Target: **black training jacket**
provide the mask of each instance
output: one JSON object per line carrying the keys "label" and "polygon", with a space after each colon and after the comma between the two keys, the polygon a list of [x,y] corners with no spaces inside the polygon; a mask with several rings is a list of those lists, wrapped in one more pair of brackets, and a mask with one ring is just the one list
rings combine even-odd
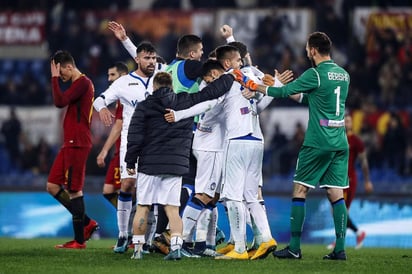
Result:
{"label": "black training jacket", "polygon": [[175,123],[169,123],[164,119],[165,109],[182,110],[204,101],[220,97],[231,88],[234,78],[231,74],[225,74],[197,93],[190,94],[185,92],[176,94],[169,88],[161,88],[155,91],[142,102],[137,105],[129,126],[127,139],[128,141],[125,159],[128,168],[134,168],[135,163],[138,161],[138,171],[150,175],[175,175],[180,176],[188,173],[189,169],[189,162],[190,150],[192,142],[193,118],[187,118]]}

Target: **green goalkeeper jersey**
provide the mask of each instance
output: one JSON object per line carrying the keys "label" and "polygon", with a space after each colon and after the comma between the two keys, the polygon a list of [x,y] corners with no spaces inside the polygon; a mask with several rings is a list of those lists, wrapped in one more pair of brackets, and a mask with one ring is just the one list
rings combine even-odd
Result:
{"label": "green goalkeeper jersey", "polygon": [[335,64],[333,60],[328,60],[323,62],[319,63],[317,67],[308,69],[298,78],[292,82],[280,88],[274,87],[268,87],[267,91],[267,95],[277,98],[287,97],[293,94],[304,93],[304,98],[303,102],[309,105],[309,117],[308,126],[303,145],[331,151],[348,149],[348,144],[344,125],[345,103],[348,93],[350,78],[349,74],[341,67]]}

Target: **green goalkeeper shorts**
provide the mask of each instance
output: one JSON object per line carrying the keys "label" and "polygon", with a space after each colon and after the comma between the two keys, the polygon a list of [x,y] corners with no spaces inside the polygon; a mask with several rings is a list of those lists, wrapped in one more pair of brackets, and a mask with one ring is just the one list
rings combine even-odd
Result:
{"label": "green goalkeeper shorts", "polygon": [[311,147],[302,146],[299,153],[294,178],[294,183],[298,183],[314,189],[319,182],[319,188],[324,188],[328,187],[335,188],[348,188],[349,184],[348,177],[348,168],[349,150],[329,151]]}

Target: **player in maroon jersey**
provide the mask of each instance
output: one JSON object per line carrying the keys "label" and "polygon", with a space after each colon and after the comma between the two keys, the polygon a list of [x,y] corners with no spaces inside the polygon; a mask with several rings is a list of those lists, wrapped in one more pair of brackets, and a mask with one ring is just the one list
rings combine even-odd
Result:
{"label": "player in maroon jersey", "polygon": [[[352,124],[352,118],[349,114],[345,114],[345,125],[347,137],[349,145],[348,178],[349,176],[349,188],[344,190],[344,197],[347,209],[349,210],[351,203],[355,197],[357,186],[357,182],[356,161],[359,160],[361,165],[361,168],[363,176],[365,192],[370,194],[373,190],[373,185],[369,177],[369,167],[366,153],[364,144],[360,137],[356,135],[353,131]],[[366,232],[358,229],[348,214],[347,228],[351,229],[356,235],[356,244],[355,249],[361,248],[364,240],[366,236]],[[328,245],[328,249],[334,249],[334,242],[333,244]]]}
{"label": "player in maroon jersey", "polygon": [[[47,191],[67,209],[72,214],[72,218],[74,234],[74,240],[68,242],[60,245],[56,245],[56,248],[61,248],[82,249],[86,247],[86,242],[94,231],[98,228],[97,222],[89,218],[85,213],[85,206],[83,196],[83,189],[85,177],[86,161],[92,146],[90,126],[93,107],[94,91],[94,87],[92,81],[79,71],[71,54],[66,51],[57,51],[53,56],[51,62],[51,80],[54,105],[59,108],[66,108],[63,124],[63,144],[54,161],[49,174],[47,184]],[[63,92],[59,85],[59,78],[64,82],[71,81],[71,85]]]}

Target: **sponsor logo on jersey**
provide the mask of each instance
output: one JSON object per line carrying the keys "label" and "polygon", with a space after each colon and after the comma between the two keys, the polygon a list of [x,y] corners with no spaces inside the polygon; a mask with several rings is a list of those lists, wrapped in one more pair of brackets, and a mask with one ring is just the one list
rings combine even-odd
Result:
{"label": "sponsor logo on jersey", "polygon": [[250,111],[251,110],[247,107],[242,107],[244,108],[240,108],[240,111],[241,115],[245,115],[249,113]]}

